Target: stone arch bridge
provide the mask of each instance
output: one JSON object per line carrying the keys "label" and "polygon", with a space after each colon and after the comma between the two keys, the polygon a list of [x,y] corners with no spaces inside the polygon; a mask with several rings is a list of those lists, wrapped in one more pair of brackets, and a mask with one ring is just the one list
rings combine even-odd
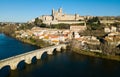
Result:
{"label": "stone arch bridge", "polygon": [[61,49],[66,49],[66,44],[59,44],[61,45],[57,45],[44,48],[35,50],[25,53],[11,57],[6,59],[0,60],[0,69],[1,69],[6,66],[10,66],[11,70],[13,70],[17,69],[18,64],[22,61],[24,60],[26,62],[24,63],[31,64],[32,61],[31,61],[33,57],[36,57],[36,59],[41,59],[42,54],[46,52],[48,53],[46,54],[52,55],[54,50],[56,49],[56,51],[61,51]]}

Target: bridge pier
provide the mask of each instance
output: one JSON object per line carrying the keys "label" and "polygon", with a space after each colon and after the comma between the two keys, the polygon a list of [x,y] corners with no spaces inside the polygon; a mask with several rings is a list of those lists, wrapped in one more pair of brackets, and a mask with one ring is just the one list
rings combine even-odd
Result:
{"label": "bridge pier", "polygon": [[13,70],[17,69],[17,66],[19,62],[19,60],[14,60],[16,61],[13,61],[9,63],[11,70]]}
{"label": "bridge pier", "polygon": [[65,45],[61,47],[64,49],[66,49],[68,47]]}
{"label": "bridge pier", "polygon": [[33,57],[29,57],[25,59],[25,63],[30,64],[31,64],[32,60],[31,62],[32,58]]}
{"label": "bridge pier", "polygon": [[30,64],[31,64],[31,60],[25,60],[25,63]]}
{"label": "bridge pier", "polygon": [[41,59],[41,56],[40,55],[36,55],[36,56],[37,59]]}
{"label": "bridge pier", "polygon": [[14,63],[10,65],[11,70],[13,70],[17,69],[17,64]]}
{"label": "bridge pier", "polygon": [[48,55],[52,55],[54,53],[50,51],[47,52]]}
{"label": "bridge pier", "polygon": [[60,52],[61,51],[61,47],[57,48],[56,47],[56,51]]}
{"label": "bridge pier", "polygon": [[36,54],[36,58],[39,59],[41,59],[41,55],[45,52],[40,52]]}
{"label": "bridge pier", "polygon": [[51,49],[47,51],[48,56],[49,55],[52,55],[53,54],[53,50],[55,49]]}

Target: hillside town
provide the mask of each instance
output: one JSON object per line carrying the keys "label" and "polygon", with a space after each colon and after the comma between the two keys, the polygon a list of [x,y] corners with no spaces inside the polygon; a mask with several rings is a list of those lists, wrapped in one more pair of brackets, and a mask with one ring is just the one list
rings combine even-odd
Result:
{"label": "hillside town", "polygon": [[[16,38],[25,38],[30,39],[28,38],[40,39],[45,40],[43,41],[48,42],[52,45],[57,45],[61,43],[67,43],[71,40],[74,39],[81,42],[81,45],[85,46],[83,45],[87,44],[100,45],[100,40],[95,36],[86,36],[80,35],[80,32],[82,32],[86,30],[88,28],[84,26],[70,26],[70,29],[50,29],[46,28],[34,27],[32,29],[16,31],[15,34],[16,34]],[[116,29],[118,28],[115,27],[110,28],[112,29],[104,28],[105,33],[109,33],[107,34],[109,35],[105,36],[104,40],[106,40],[108,42],[117,46],[120,44],[120,31]]]}
{"label": "hillside town", "polygon": [[50,15],[44,15],[31,20],[26,23],[3,23],[1,22],[0,30],[5,33],[13,36],[18,39],[31,40],[29,41],[35,42],[32,40],[42,40],[46,43],[50,45],[58,45],[63,43],[67,44],[72,45],[72,47],[79,49],[79,50],[88,51],[105,54],[108,55],[120,55],[120,19],[119,17],[97,16],[98,17],[92,16],[81,16],[77,14],[74,15],[64,14],[61,7],[58,11],[52,10],[52,14]]}
{"label": "hillside town", "polygon": [[0,77],[120,77],[120,0],[0,0]]}

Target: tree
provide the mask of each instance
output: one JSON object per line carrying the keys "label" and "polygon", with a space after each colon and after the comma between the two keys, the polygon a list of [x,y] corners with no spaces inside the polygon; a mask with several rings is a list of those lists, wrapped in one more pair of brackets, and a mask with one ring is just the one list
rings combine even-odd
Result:
{"label": "tree", "polygon": [[51,28],[64,29],[69,29],[70,27],[70,25],[68,24],[64,24],[63,23],[59,24],[51,25]]}
{"label": "tree", "polygon": [[10,35],[14,34],[15,30],[16,32],[17,26],[15,25],[5,25],[3,29],[3,32],[8,35]]}
{"label": "tree", "polygon": [[108,55],[115,55],[118,49],[113,45],[104,40],[104,42],[101,42],[100,46],[100,50],[101,49],[103,54]]}
{"label": "tree", "polygon": [[25,23],[21,24],[21,26],[19,28],[19,30],[24,30],[33,28],[35,25],[32,23]]}
{"label": "tree", "polygon": [[118,28],[120,27],[120,23],[118,22],[116,22],[112,24],[114,26]]}
{"label": "tree", "polygon": [[41,19],[37,18],[36,18],[34,23],[36,26],[40,26],[43,22]]}
{"label": "tree", "polygon": [[91,19],[87,20],[87,26],[92,30],[99,30],[103,29],[103,26],[102,26],[98,17],[94,17]]}
{"label": "tree", "polygon": [[39,26],[43,28],[47,27],[47,25],[42,23],[42,24]]}
{"label": "tree", "polygon": [[97,24],[99,22],[99,18],[97,17],[93,17],[93,18],[88,20],[87,22],[88,24],[92,24],[96,22]]}

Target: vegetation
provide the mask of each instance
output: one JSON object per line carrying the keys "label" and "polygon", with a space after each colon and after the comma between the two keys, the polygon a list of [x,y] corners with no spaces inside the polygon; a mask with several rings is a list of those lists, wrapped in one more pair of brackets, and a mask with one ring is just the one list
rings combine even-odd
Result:
{"label": "vegetation", "polygon": [[120,61],[120,56],[119,56],[115,55],[117,56],[111,55],[107,55],[107,56],[103,54],[99,53],[91,52],[78,49],[74,48],[74,50],[73,51],[79,54],[81,54],[89,56],[102,58],[112,60]]}
{"label": "vegetation", "polygon": [[51,25],[51,28],[62,29],[70,29],[70,25],[68,24],[64,24],[63,23],[59,24]]}
{"label": "vegetation", "polygon": [[14,33],[17,29],[17,26],[15,25],[4,25],[4,27],[2,27],[2,32],[8,35],[14,35]]}
{"label": "vegetation", "polygon": [[2,33],[2,27],[0,25],[0,33]]}
{"label": "vegetation", "polygon": [[87,30],[86,30],[79,34],[87,36],[92,36],[101,37],[105,35],[104,30],[104,25],[101,24],[99,18],[97,17],[93,17],[92,19],[86,20],[87,26]]}
{"label": "vegetation", "polygon": [[32,23],[23,23],[22,25],[21,23],[21,27],[20,25],[18,29],[20,30],[24,30],[33,28],[35,25]]}
{"label": "vegetation", "polygon": [[111,24],[116,27],[120,28],[120,22],[116,22],[116,23]]}
{"label": "vegetation", "polygon": [[35,25],[40,27],[43,22],[41,19],[37,18],[36,18],[34,23]]}
{"label": "vegetation", "polygon": [[100,48],[102,50],[102,54],[107,55],[120,55],[120,48],[119,48],[114,45],[109,44],[106,40],[103,44],[101,41]]}
{"label": "vegetation", "polygon": [[28,39],[24,38],[21,39],[19,37],[18,40],[19,40],[26,43],[38,46],[39,47],[47,47],[51,45],[49,43],[44,41],[41,39],[37,39],[30,37],[32,38],[26,38]]}
{"label": "vegetation", "polygon": [[104,36],[106,34],[103,29],[99,30],[94,30],[88,29],[80,33],[80,35],[87,36],[94,36],[99,38]]}
{"label": "vegetation", "polygon": [[103,29],[103,26],[102,26],[98,17],[94,17],[91,19],[87,20],[87,23],[88,29],[95,30],[99,30]]}
{"label": "vegetation", "polygon": [[[80,42],[76,41],[77,40],[72,40],[70,43],[70,47],[69,47],[71,51],[81,54],[91,56],[103,58],[108,59],[116,60],[120,61],[120,55],[119,57],[120,53],[120,48],[116,48],[116,47],[111,45],[106,42],[105,44],[95,45],[88,45],[88,43],[86,48],[88,48],[88,49],[84,50],[86,49],[82,49],[86,46],[82,47],[84,46],[81,46]],[[89,50],[90,47],[90,49],[97,50],[97,49],[100,50],[98,49],[102,50],[103,52],[102,53],[94,52],[90,52]]]}

